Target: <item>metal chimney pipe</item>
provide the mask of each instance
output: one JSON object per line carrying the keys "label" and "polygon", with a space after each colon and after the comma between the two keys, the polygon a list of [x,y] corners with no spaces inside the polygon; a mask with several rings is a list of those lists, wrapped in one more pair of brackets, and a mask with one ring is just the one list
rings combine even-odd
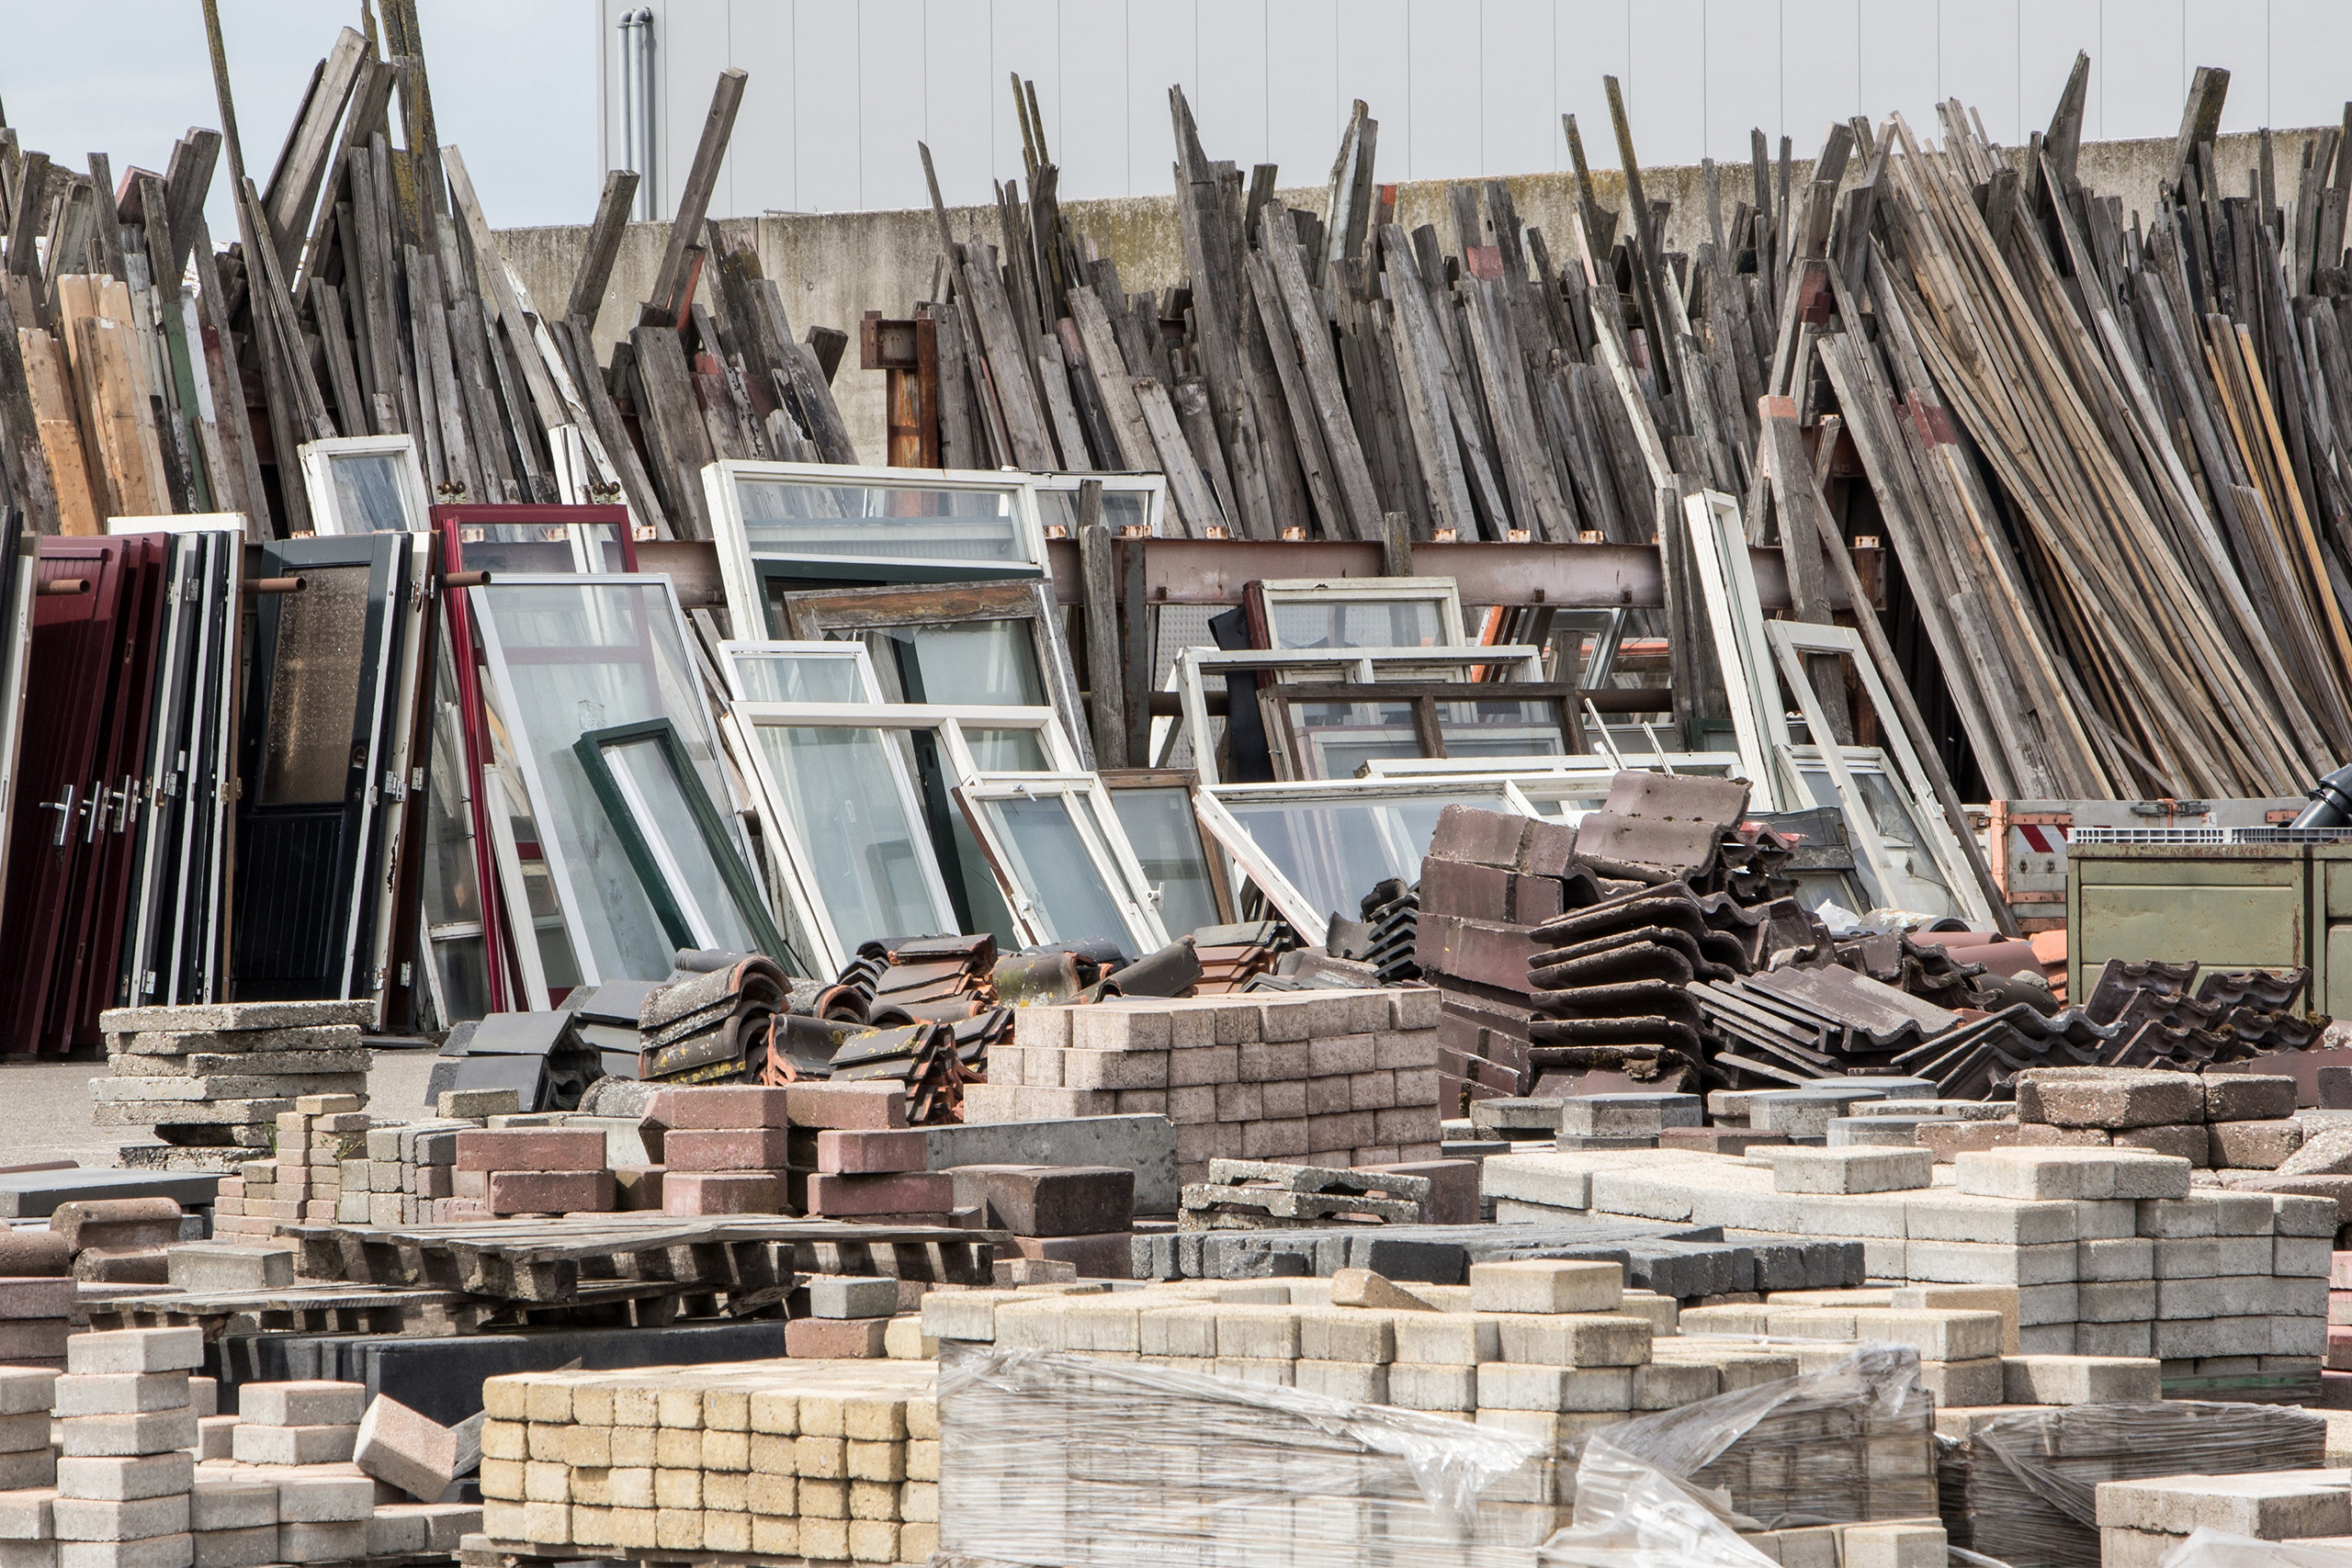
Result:
{"label": "metal chimney pipe", "polygon": [[623,13],[618,24],[622,37],[621,60],[622,156],[624,166],[639,174],[635,216],[641,220],[653,220],[659,214],[654,160],[652,63],[654,15],[649,6]]}

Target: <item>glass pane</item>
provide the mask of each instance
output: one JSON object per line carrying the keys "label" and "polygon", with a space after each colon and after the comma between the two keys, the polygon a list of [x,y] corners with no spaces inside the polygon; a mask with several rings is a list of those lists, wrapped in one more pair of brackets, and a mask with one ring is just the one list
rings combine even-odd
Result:
{"label": "glass pane", "polygon": [[795,557],[942,560],[1005,566],[1035,566],[1014,513],[1016,491],[964,490],[870,482],[826,481],[808,479],[745,476],[735,480],[750,549],[754,558],[785,558]]}
{"label": "glass pane", "polygon": [[745,917],[727,882],[714,849],[702,837],[695,807],[660,740],[650,738],[603,747],[604,755],[683,915],[692,930],[695,945],[736,952],[762,952],[764,940]]}
{"label": "glass pane", "polygon": [[[1151,496],[1149,491],[1115,489],[1107,485],[1102,496],[1101,520],[1115,535],[1126,528],[1145,526],[1149,521]],[[1078,491],[1039,489],[1037,495],[1041,523],[1049,529],[1058,525],[1074,536],[1078,524]]]}
{"label": "glass pane", "polygon": [[697,676],[681,637],[667,581],[620,578],[594,582],[495,584],[469,591],[497,673],[509,743],[529,760],[542,797],[528,802],[553,820],[515,825],[526,876],[534,874],[532,845],[546,839],[550,874],[561,863],[573,947],[592,959],[601,978],[660,978],[669,974],[672,948],[572,748],[583,732],[664,716],[675,721],[687,753],[712,800],[728,799],[707,726]]}
{"label": "glass pane", "polygon": [[[1904,796],[1886,773],[1849,766],[1855,784],[1866,802],[1895,878],[1896,886],[1876,890],[1882,906],[1933,917],[1958,914],[1958,906]],[[1840,800],[1827,768],[1815,761],[1800,764],[1800,771],[1816,800],[1834,804]],[[1865,882],[1872,878],[1869,857],[1857,846],[1854,857],[1857,873]]]}
{"label": "glass pane", "polygon": [[1030,899],[1049,941],[1066,942],[1104,937],[1125,948],[1132,943],[1123,914],[1091,854],[1073,813],[1084,808],[1068,796],[1056,795],[1031,798],[1016,797],[984,800],[979,805],[1008,860],[1008,874]]}
{"label": "glass pane", "polygon": [[1272,646],[1278,649],[1398,648],[1435,646],[1449,640],[1442,621],[1442,602],[1435,600],[1323,603],[1277,601],[1267,605]]}
{"label": "glass pane", "polygon": [[619,573],[628,570],[620,528],[617,525],[577,525],[559,523],[488,524],[468,523],[458,526],[463,568],[468,570],[537,574]]}
{"label": "glass pane", "polygon": [[425,525],[424,518],[409,519],[403,508],[400,479],[401,453],[335,454],[328,458],[335,515],[342,534],[349,535],[378,531],[409,531],[413,523],[420,532]]}
{"label": "glass pane", "polygon": [[1415,731],[1410,704],[1306,703],[1291,705],[1291,723],[1304,752],[1298,759],[1302,777],[1323,780],[1353,778],[1370,758],[1417,758],[1424,755]]}
{"label": "glass pane", "polygon": [[1035,624],[1026,618],[883,628],[865,632],[863,638],[871,653],[888,702],[1023,706],[1047,706],[1037,654]]}
{"label": "glass pane", "polygon": [[[446,619],[436,631],[433,723],[424,827],[424,863],[422,874],[422,896],[426,926],[479,926],[482,917],[469,784],[455,670]],[[439,976],[444,1025],[482,1017],[490,1007],[482,942],[476,939],[434,939],[431,956]]]}
{"label": "glass pane", "polygon": [[962,728],[962,735],[979,772],[1053,772],[1041,734],[1032,729]]}
{"label": "glass pane", "polygon": [[1438,722],[1449,758],[1555,756],[1568,751],[1560,728],[1557,705],[1538,701],[1483,701],[1445,702],[1437,705]]}
{"label": "glass pane", "polygon": [[923,871],[919,824],[910,820],[897,772],[890,766],[889,738],[879,730],[842,728],[760,725],[755,728],[786,809],[803,846],[815,893],[824,900],[841,946],[850,951],[869,938],[935,933],[943,923]]}
{"label": "glass pane", "polygon": [[793,653],[754,653],[737,651],[730,655],[736,677],[748,700],[755,702],[849,704],[869,700],[855,658]]}
{"label": "glass pane", "polygon": [[366,671],[369,570],[368,565],[304,567],[305,591],[277,597],[277,626],[257,804],[268,807],[340,804],[345,801],[353,756],[355,724]]}
{"label": "glass pane", "polygon": [[1172,937],[1219,922],[1210,869],[1187,787],[1169,786],[1112,790],[1109,796],[1146,877],[1159,897],[1159,910],[1165,928]]}
{"label": "glass pane", "polygon": [[1238,796],[1220,797],[1235,818],[1317,910],[1359,919],[1361,900],[1380,882],[1392,876],[1416,882],[1439,815],[1447,805],[1459,804],[1487,810],[1510,811],[1503,791],[1499,788],[1386,800],[1289,803]]}

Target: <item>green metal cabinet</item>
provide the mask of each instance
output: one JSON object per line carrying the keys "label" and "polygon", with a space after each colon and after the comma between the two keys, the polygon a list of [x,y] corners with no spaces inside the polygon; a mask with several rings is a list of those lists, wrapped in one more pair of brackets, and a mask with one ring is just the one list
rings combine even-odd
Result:
{"label": "green metal cabinet", "polygon": [[2352,1015],[2352,843],[2162,844],[2077,842],[2069,845],[2067,868],[2068,996],[2081,1001],[2109,959],[2191,961],[2217,968],[2311,968],[2311,1006],[2335,1016]]}

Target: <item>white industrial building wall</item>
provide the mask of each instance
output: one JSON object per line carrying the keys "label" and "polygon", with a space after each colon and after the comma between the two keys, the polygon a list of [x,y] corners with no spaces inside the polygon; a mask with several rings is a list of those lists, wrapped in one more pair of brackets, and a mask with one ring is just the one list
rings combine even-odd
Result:
{"label": "white industrial building wall", "polygon": [[1976,109],[1990,138],[2015,144],[2045,122],[2077,49],[2093,56],[2085,134],[2095,141],[2172,134],[2193,68],[2221,64],[2233,73],[2223,130],[2334,123],[2352,93],[2352,0],[598,0],[600,146],[606,167],[621,164],[618,19],[641,7],[654,14],[657,209],[666,217],[691,157],[717,72],[734,64],[751,76],[712,214],[898,209],[926,202],[915,141],[928,141],[949,205],[988,201],[990,180],[1020,177],[1023,166],[1008,73],[1033,78],[1066,198],[1166,194],[1172,153],[1166,88],[1184,86],[1212,157],[1283,165],[1284,185],[1321,184],[1351,99],[1363,97],[1381,124],[1379,170],[1391,180],[1534,173],[1568,166],[1559,114],[1575,111],[1595,166],[1617,164],[1600,77],[1620,76],[1644,162],[1747,161],[1751,126],[1810,152],[1833,119],[1900,111],[1921,136],[1938,136],[1933,105],[1954,96]]}

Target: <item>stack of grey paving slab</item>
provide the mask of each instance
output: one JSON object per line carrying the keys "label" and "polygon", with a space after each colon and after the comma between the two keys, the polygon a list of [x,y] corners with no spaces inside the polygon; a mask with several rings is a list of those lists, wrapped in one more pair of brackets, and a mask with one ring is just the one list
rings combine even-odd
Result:
{"label": "stack of grey paving slab", "polygon": [[2163,1361],[2167,1393],[2281,1398],[2317,1393],[2335,1212],[2333,1201],[2298,1194],[2192,1189],[2188,1161],[2116,1147],[2005,1149],[1965,1154],[1955,1166],[1935,1165],[1928,1150],[1870,1147],[1758,1149],[1745,1158],[1662,1149],[1515,1155],[1486,1161],[1481,1183],[1501,1213],[1713,1226],[1731,1244],[1841,1237],[1860,1244],[1871,1281],[2018,1286],[2021,1349],[2026,1353],[2156,1358]]}
{"label": "stack of grey paving slab", "polygon": [[1665,1128],[1700,1127],[1704,1122],[1704,1105],[1697,1094],[1626,1091],[1552,1098],[1512,1097],[1475,1100],[1470,1107],[1474,1140],[1507,1144],[1508,1150],[1486,1149],[1481,1153],[1515,1152],[1540,1145],[1572,1150],[1655,1148]]}
{"label": "stack of grey paving slab", "polygon": [[364,1099],[372,1054],[361,1045],[361,1031],[376,1015],[368,1001],[300,1001],[207,1004],[109,1010],[100,1015],[110,1065],[107,1075],[92,1080],[95,1125],[151,1128],[159,1142],[123,1147],[120,1161],[127,1167],[190,1168],[231,1172],[273,1145],[277,1114],[292,1111],[298,1096],[351,1094]]}

